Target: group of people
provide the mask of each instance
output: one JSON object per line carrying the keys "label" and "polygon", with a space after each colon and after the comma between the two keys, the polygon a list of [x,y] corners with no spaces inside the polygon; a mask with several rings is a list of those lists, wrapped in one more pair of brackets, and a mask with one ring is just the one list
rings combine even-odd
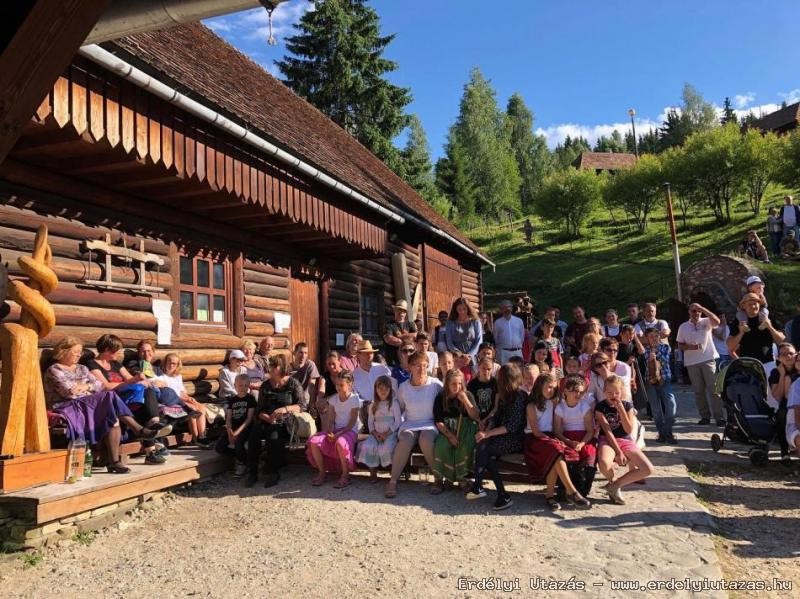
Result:
{"label": "group of people", "polygon": [[[613,503],[625,504],[622,489],[649,476],[654,468],[643,451],[639,410],[648,409],[662,443],[675,443],[676,404],[671,384],[675,367],[686,367],[694,390],[701,425],[726,425],[721,402],[714,389],[714,373],[733,357],[751,357],[763,362],[786,435],[780,447],[784,457],[799,446],[800,356],[770,320],[763,280],[752,276],[732,322],[694,302],[675,336],[677,361],[670,346],[671,331],[652,303],[627,306],[627,322],[622,322],[616,310],[607,310],[602,323],[576,305],[571,324],[561,321],[559,308],[551,306],[529,328],[513,313],[511,300],[500,303],[500,315],[492,324],[461,297],[441,317],[430,336],[408,319],[408,306],[402,301],[394,305],[394,318],[385,325],[382,353],[356,332],[348,336],[344,349],[327,353],[321,373],[304,342],[296,343],[290,358],[274,350],[274,340],[267,336],[258,346],[248,339],[230,353],[219,373],[218,397],[224,404],[224,429],[215,442],[216,451],[235,455],[237,477],[246,475],[245,486],[253,486],[262,471],[266,488],[277,484],[287,459],[287,447],[298,420],[312,420],[317,432],[308,438],[305,455],[316,472],[311,484],[322,485],[333,472],[337,489],[351,485],[350,473],[361,463],[370,470],[370,482],[378,482],[380,469],[390,470],[384,494],[392,499],[414,448],[418,447],[434,475],[431,494],[459,485],[469,500],[487,496],[482,482],[490,477],[496,490],[495,509],[503,510],[513,503],[500,474],[500,459],[506,454],[523,453],[531,480],[545,483],[545,501],[554,510],[566,502],[585,510],[597,468],[608,482],[604,490]],[[156,367],[152,341],[139,342],[136,357],[122,364],[122,340],[105,334],[96,343],[97,355],[85,356],[79,339],[67,337],[54,346],[53,363],[44,376],[49,409],[64,418],[73,436],[107,446],[110,472],[128,472],[118,455],[123,434],[141,439],[146,463],[162,463],[170,451],[159,440],[171,432],[168,416],[176,410],[187,418],[194,442],[203,448],[212,446],[206,435],[208,405],[190,398],[182,382],[180,355],[169,352]],[[786,325],[789,332],[800,331],[800,316]],[[614,468],[628,467],[620,477]]]}
{"label": "group of people", "polygon": [[[608,482],[604,489],[613,503],[624,504],[622,489],[649,476],[654,468],[635,440],[639,424],[630,396],[630,368],[617,360],[618,340],[607,337],[582,359],[563,356],[560,343],[553,342],[557,321],[547,316],[538,325],[534,351],[529,360],[523,360],[521,339],[516,347],[503,347],[497,356],[494,345],[485,341],[486,327],[467,299],[458,298],[430,337],[413,329],[404,304],[394,305],[394,319],[385,326],[386,362],[368,340],[351,335],[343,355],[332,351],[326,358],[326,372],[335,386],[317,395],[314,411],[319,417],[319,431],[308,440],[306,455],[316,472],[311,484],[322,485],[330,473],[336,474],[335,488],[351,485],[350,473],[359,463],[370,469],[370,481],[378,482],[381,467],[390,470],[384,493],[388,499],[397,496],[399,480],[416,445],[435,477],[429,491],[436,496],[450,487],[460,486],[469,500],[486,497],[483,482],[490,477],[496,490],[494,509],[501,510],[513,504],[500,475],[500,459],[506,454],[523,453],[531,480],[545,484],[545,501],[552,510],[561,509],[563,501],[583,510],[592,507],[588,497],[598,467]],[[501,317],[494,325],[495,342],[503,341],[518,325],[512,320],[504,329]],[[250,469],[245,485],[255,484],[258,473]],[[614,466],[628,466],[627,472],[618,477]],[[579,345],[583,336],[570,329]],[[502,305],[510,314],[510,301]]]}
{"label": "group of people", "polygon": [[800,206],[794,204],[794,197],[788,194],[784,199],[784,205],[779,208],[770,206],[768,213],[766,227],[770,243],[769,251],[755,230],[749,230],[741,244],[741,252],[751,258],[765,262],[770,263],[769,253],[772,252],[773,256],[783,259],[794,260],[800,259]]}

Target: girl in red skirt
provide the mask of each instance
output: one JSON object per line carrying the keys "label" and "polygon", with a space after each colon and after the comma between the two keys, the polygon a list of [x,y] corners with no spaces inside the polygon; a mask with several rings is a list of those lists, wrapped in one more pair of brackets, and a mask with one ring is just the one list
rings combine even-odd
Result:
{"label": "girl in red skirt", "polygon": [[565,444],[564,458],[567,463],[571,478],[579,492],[585,497],[589,495],[596,470],[596,450],[593,402],[585,393],[586,384],[582,375],[570,375],[560,381],[565,383],[562,400],[555,406],[553,428],[554,436]]}
{"label": "girl in red skirt", "polygon": [[531,478],[533,482],[544,480],[546,484],[545,498],[548,505],[552,510],[560,510],[561,506],[557,500],[555,488],[556,480],[560,479],[566,490],[567,501],[579,509],[590,509],[591,503],[573,486],[564,458],[566,446],[563,442],[553,437],[553,418],[555,406],[558,402],[557,388],[558,382],[556,376],[550,373],[544,373],[537,378],[526,409],[527,425],[525,429],[524,446],[525,461]]}
{"label": "girl in red skirt", "polygon": [[[626,380],[612,373],[605,381],[604,393],[605,399],[598,402],[595,408],[595,417],[601,430],[598,451],[598,468],[609,482],[604,489],[613,503],[620,505],[626,504],[621,492],[623,487],[650,476],[653,472],[653,465],[645,455],[637,446],[632,436],[635,429],[635,412],[632,402],[622,400]],[[615,478],[614,465],[628,466],[628,472],[619,478]]]}

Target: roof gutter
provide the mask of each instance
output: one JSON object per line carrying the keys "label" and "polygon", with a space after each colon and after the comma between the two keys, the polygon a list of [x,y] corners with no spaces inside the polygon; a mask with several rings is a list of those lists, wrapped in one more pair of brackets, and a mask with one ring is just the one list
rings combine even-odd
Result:
{"label": "roof gutter", "polygon": [[494,268],[496,265],[487,258],[454,237],[429,223],[401,209],[390,210],[349,186],[332,177],[294,155],[284,150],[212,109],[194,100],[156,79],[110,52],[96,45],[88,45],[80,48],[79,54],[113,72],[137,86],[205,121],[218,127],[231,135],[260,150],[328,187],[350,198],[396,223],[403,224],[409,221],[453,244]]}

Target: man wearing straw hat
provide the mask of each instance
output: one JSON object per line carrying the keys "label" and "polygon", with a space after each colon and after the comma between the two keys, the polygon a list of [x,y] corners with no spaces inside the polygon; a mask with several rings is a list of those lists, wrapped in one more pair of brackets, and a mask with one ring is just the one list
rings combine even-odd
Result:
{"label": "man wearing straw hat", "polygon": [[362,403],[362,423],[367,423],[367,414],[366,409],[369,404],[374,398],[374,386],[377,379],[381,376],[387,376],[391,377],[391,371],[387,366],[373,362],[374,355],[378,350],[374,349],[369,340],[361,340],[358,345],[357,352],[358,365],[353,372],[353,389],[359,396]]}
{"label": "man wearing straw hat", "polygon": [[398,365],[398,349],[403,343],[402,335],[410,333],[415,334],[418,332],[415,324],[408,319],[408,304],[405,299],[401,299],[393,306],[394,314],[394,319],[385,325],[383,338],[385,345],[385,355],[388,363],[392,366]]}

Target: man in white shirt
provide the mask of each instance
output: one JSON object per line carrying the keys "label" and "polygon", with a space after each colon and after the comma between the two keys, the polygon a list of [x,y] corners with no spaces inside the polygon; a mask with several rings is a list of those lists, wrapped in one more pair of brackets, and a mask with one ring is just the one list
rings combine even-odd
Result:
{"label": "man in white shirt", "polygon": [[788,195],[784,197],[785,204],[781,208],[779,214],[783,227],[782,230],[784,240],[788,235],[789,231],[795,231],[795,237],[798,237],[800,225],[800,207],[793,204],[793,196]]}
{"label": "man in white shirt", "polygon": [[369,404],[374,398],[374,388],[375,382],[379,377],[383,375],[391,377],[391,370],[386,366],[373,362],[373,357],[377,350],[373,349],[370,340],[364,340],[359,343],[357,355],[359,364],[353,373],[354,381],[353,389],[359,396],[365,405]]}
{"label": "man in white shirt", "polygon": [[510,358],[515,356],[522,357],[522,347],[526,333],[524,324],[522,320],[512,314],[512,302],[509,300],[503,300],[500,305],[501,317],[495,320],[494,327],[494,337],[498,355],[498,360],[500,364],[506,364]]}
{"label": "man in white shirt", "polygon": [[664,320],[656,319],[656,305],[653,303],[645,303],[643,307],[643,318],[636,323],[635,328],[636,337],[642,338],[648,328],[654,328],[659,331],[661,343],[668,343],[668,338],[671,333],[668,323]]}
{"label": "man in white shirt", "polygon": [[718,426],[725,426],[721,400],[715,391],[716,358],[720,355],[716,351],[712,338],[712,330],[720,325],[720,320],[714,313],[698,304],[693,302],[689,307],[690,320],[680,325],[677,336],[678,348],[684,352],[684,364],[688,371],[695,395],[696,405],[701,418],[698,424],[709,425],[712,412]]}

